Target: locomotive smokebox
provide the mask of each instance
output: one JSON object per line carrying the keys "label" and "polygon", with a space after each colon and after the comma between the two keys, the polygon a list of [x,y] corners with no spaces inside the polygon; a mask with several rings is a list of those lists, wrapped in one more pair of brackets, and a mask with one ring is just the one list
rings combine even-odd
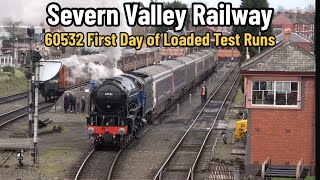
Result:
{"label": "locomotive smokebox", "polygon": [[102,113],[113,113],[120,112],[123,105],[124,103],[125,105],[126,96],[124,91],[120,84],[112,80],[106,80],[103,84],[96,88],[94,92],[93,93],[93,101],[97,110],[101,112]]}
{"label": "locomotive smokebox", "polygon": [[115,115],[126,110],[127,109],[128,101],[130,101],[131,100],[133,96],[137,95],[139,90],[136,84],[133,80],[128,77],[124,75],[120,75],[115,77],[111,79],[106,79],[102,84],[95,88],[91,95],[93,100],[93,102],[96,108],[101,114],[111,115]]}

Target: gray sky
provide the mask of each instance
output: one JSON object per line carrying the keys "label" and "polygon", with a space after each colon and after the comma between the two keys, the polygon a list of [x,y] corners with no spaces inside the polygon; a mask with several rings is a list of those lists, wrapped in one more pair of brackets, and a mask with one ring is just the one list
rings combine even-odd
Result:
{"label": "gray sky", "polygon": [[[277,8],[279,5],[284,7],[286,9],[292,9],[298,7],[303,8],[307,6],[308,4],[312,4],[315,5],[315,0],[268,0],[269,3],[271,8],[273,8],[277,9]],[[233,5],[233,7],[239,7],[241,0],[179,0],[189,5],[190,6],[192,2],[202,2],[206,4],[211,7],[217,7],[217,4],[222,1],[227,2],[231,2]],[[149,0],[133,0],[138,2],[139,1],[146,5],[147,4],[151,1]],[[158,0],[158,2],[166,2],[173,1],[175,0]],[[124,1],[131,1],[132,3],[132,0],[126,0]]]}

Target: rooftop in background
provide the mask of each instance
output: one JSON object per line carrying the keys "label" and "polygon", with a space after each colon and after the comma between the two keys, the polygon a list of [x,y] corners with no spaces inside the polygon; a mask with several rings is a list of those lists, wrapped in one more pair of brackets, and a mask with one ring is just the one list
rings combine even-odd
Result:
{"label": "rooftop in background", "polygon": [[[291,33],[290,41],[297,42],[312,42],[312,40],[306,37],[304,37],[304,36],[294,32]],[[281,41],[285,39],[285,35],[283,32],[278,35],[276,37],[277,42]]]}
{"label": "rooftop in background", "polygon": [[310,12],[301,13],[297,12],[298,13],[294,12],[284,12],[286,13],[282,13],[296,24],[314,24],[315,22],[315,12],[312,13]]}
{"label": "rooftop in background", "polygon": [[242,71],[261,72],[315,72],[315,56],[297,45],[291,41],[287,41],[283,40],[283,41],[277,44],[276,46],[265,51],[244,63],[241,68]]}

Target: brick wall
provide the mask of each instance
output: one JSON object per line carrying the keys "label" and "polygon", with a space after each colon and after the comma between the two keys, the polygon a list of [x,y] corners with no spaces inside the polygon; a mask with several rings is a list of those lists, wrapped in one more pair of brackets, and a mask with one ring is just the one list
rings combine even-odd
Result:
{"label": "brick wall", "polygon": [[293,32],[295,29],[295,27],[292,21],[288,19],[285,15],[281,14],[277,14],[277,16],[276,14],[272,22],[273,28],[283,28],[281,29],[290,28]]}
{"label": "brick wall", "polygon": [[289,109],[250,109],[250,115],[249,119],[250,123],[250,132],[249,141],[250,145],[248,150],[250,154],[247,160],[247,165],[262,164],[267,157],[271,157],[272,164],[283,165],[287,163],[294,166],[300,158],[303,158],[306,166],[315,166],[315,130],[314,132],[315,125],[315,81],[314,77],[304,77],[302,79],[303,83],[301,95],[303,103],[302,108],[293,110]]}
{"label": "brick wall", "polygon": [[311,43],[309,42],[296,42],[297,45],[309,52],[311,52]]}

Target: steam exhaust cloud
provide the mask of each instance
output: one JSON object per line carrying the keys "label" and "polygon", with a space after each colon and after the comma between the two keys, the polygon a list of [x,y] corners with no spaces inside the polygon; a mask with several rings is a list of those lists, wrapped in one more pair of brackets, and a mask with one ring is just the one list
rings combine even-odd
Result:
{"label": "steam exhaust cloud", "polygon": [[[99,80],[121,74],[121,70],[117,69],[117,61],[120,59],[122,51],[120,47],[87,47],[87,49],[101,52],[101,64],[96,64],[92,62],[86,63],[85,64],[80,61],[80,57],[74,56],[63,59],[63,62],[68,66],[73,66],[71,81],[75,81],[76,78],[82,78],[87,74],[83,71],[86,69],[92,75],[91,79]],[[4,24],[8,20],[16,22],[22,21],[23,25],[38,26],[46,21],[47,14],[46,11],[46,7],[52,0],[31,0],[27,1],[23,0],[11,0],[9,1],[5,0],[0,7],[0,24]],[[88,32],[99,32],[99,34],[108,35],[114,33],[118,35],[121,32],[126,32],[131,35],[131,28],[127,26],[125,17],[122,6],[124,2],[123,0],[111,2],[107,0],[56,0],[55,2],[59,3],[62,8],[67,7],[91,8],[106,7],[104,8],[115,7],[120,11],[120,26],[116,27],[88,27],[84,26],[80,27],[62,27],[68,32],[82,32],[85,34]]]}

